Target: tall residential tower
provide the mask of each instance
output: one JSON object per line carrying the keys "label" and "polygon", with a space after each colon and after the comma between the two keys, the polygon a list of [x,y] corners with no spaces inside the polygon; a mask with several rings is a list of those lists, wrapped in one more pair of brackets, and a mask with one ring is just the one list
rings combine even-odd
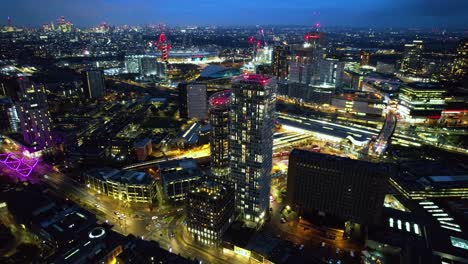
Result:
{"label": "tall residential tower", "polygon": [[214,181],[234,188],[229,172],[229,115],[231,91],[223,91],[213,94],[209,99],[209,120],[211,128],[210,146],[211,152],[211,172],[213,180]]}
{"label": "tall residential tower", "polygon": [[271,178],[272,160],[273,134],[275,115],[275,105],[276,79],[270,76],[247,74],[234,79],[232,87],[230,118],[230,135],[229,146],[231,159],[230,164],[231,176],[235,182],[236,208],[242,220],[251,225],[257,225],[262,224],[269,210],[269,198]]}

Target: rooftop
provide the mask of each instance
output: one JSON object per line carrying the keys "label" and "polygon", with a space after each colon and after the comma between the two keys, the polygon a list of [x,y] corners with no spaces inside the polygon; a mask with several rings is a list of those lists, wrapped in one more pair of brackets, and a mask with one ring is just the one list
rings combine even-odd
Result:
{"label": "rooftop", "polygon": [[231,91],[227,90],[225,91],[217,92],[210,97],[209,100],[210,107],[215,108],[226,108],[229,106],[231,94]]}

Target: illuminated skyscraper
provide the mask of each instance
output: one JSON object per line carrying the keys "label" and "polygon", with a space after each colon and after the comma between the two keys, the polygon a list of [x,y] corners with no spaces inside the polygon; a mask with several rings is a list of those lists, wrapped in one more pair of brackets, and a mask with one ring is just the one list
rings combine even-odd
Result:
{"label": "illuminated skyscraper", "polygon": [[278,45],[280,46],[276,46],[273,48],[272,63],[273,73],[278,79],[282,79],[287,77],[288,73],[288,47],[283,45]]}
{"label": "illuminated skyscraper", "polygon": [[229,112],[231,91],[223,91],[214,94],[209,99],[209,118],[211,129],[210,143],[211,155],[211,168],[212,180],[227,186],[233,187],[232,181],[229,172],[229,128]]}
{"label": "illuminated skyscraper", "polygon": [[276,81],[274,77],[261,75],[249,74],[233,79],[232,88],[230,118],[230,135],[229,146],[231,159],[230,164],[231,175],[235,183],[236,209],[240,216],[246,223],[255,225],[262,224],[269,210],[269,199],[272,163],[273,134],[275,115]]}
{"label": "illuminated skyscraper", "polygon": [[403,57],[400,70],[411,74],[421,74],[423,66],[422,60],[423,56],[424,45],[422,40],[415,40],[410,44],[406,44],[404,50]]}
{"label": "illuminated skyscraper", "polygon": [[92,99],[100,99],[104,97],[105,93],[105,88],[103,72],[102,70],[93,69],[91,70],[87,70],[82,73],[84,90],[86,97]]}
{"label": "illuminated skyscraper", "polygon": [[16,102],[16,108],[18,113],[22,135],[25,143],[30,147],[32,151],[37,151],[52,147],[53,143],[51,131],[51,120],[48,108],[47,99],[44,86],[38,84],[30,83],[20,100]]}

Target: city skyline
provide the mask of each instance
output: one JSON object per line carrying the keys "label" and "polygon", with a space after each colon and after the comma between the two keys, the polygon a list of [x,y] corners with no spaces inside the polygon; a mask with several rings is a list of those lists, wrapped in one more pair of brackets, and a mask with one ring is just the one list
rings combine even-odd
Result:
{"label": "city skyline", "polygon": [[407,1],[400,0],[394,1],[384,0],[377,3],[369,0],[350,1],[338,0],[332,2],[323,0],[311,2],[302,0],[297,0],[286,2],[260,0],[253,3],[239,3],[235,1],[226,1],[221,5],[218,1],[208,0],[194,2],[185,0],[180,1],[156,3],[146,0],[131,1],[127,0],[102,0],[96,1],[84,0],[65,4],[61,1],[53,0],[42,1],[42,5],[36,6],[35,1],[27,0],[22,0],[4,3],[0,15],[3,19],[0,24],[6,24],[9,16],[15,26],[37,26],[54,21],[60,16],[64,16],[78,27],[89,27],[105,22],[115,25],[133,25],[156,24],[162,23],[172,25],[238,25],[243,26],[260,24],[267,25],[312,25],[318,22],[325,26],[364,27],[411,27],[438,28],[464,28],[468,23],[468,2],[462,2],[455,0],[442,1],[438,0],[422,1],[423,0]]}

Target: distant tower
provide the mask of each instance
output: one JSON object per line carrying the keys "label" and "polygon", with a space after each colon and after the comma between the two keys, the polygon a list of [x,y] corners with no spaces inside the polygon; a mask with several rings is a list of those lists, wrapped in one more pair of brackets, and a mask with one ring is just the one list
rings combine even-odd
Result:
{"label": "distant tower", "polygon": [[282,45],[278,45],[273,48],[272,61],[273,74],[279,79],[282,79],[288,76],[288,62],[287,58],[288,54],[288,46]]}
{"label": "distant tower", "polygon": [[360,52],[360,60],[361,58],[360,66],[364,66],[369,65],[370,60],[370,56],[371,54],[369,52],[362,50]]}
{"label": "distant tower", "polygon": [[230,138],[229,142],[230,156],[230,172],[235,182],[236,209],[243,221],[250,225],[259,226],[263,224],[269,211],[269,203],[272,162],[273,134],[275,115],[276,81],[274,77],[254,74],[247,74],[234,79],[232,87],[230,118]]}
{"label": "distant tower", "polygon": [[422,70],[423,65],[422,64],[422,59],[423,55],[424,45],[422,40],[415,40],[410,44],[405,44],[402,62],[401,65],[401,71],[406,72],[413,74],[420,74]]}
{"label": "distant tower", "polygon": [[90,70],[87,70],[82,73],[83,81],[84,92],[87,98],[94,99],[100,99],[104,97],[105,93],[105,88],[103,72],[102,70],[94,69]]}
{"label": "distant tower", "polygon": [[211,157],[211,168],[212,180],[226,186],[234,187],[229,171],[229,159],[230,161],[229,152],[229,115],[231,91],[224,91],[213,94],[209,99],[209,118],[211,129],[210,143]]}
{"label": "distant tower", "polygon": [[168,62],[168,54],[171,47],[167,42],[167,41],[166,37],[164,33],[161,33],[159,36],[158,40],[154,45],[162,52],[161,57],[161,62],[169,63]]}

